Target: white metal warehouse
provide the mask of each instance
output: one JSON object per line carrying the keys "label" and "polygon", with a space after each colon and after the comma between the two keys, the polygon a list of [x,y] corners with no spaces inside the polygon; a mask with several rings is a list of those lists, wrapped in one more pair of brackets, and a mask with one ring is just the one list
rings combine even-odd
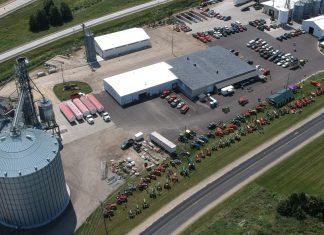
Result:
{"label": "white metal warehouse", "polygon": [[173,67],[164,62],[155,64],[131,71],[117,75],[104,79],[104,87],[107,92],[121,105],[126,105],[143,99],[146,97],[157,95],[161,92],[166,89],[171,89],[176,86],[177,82],[177,77],[169,70]]}
{"label": "white metal warehouse", "polygon": [[302,29],[309,33],[310,34],[315,36],[319,38],[322,37],[324,37],[324,15],[323,15],[309,19],[303,21],[302,25]]}
{"label": "white metal warehouse", "polygon": [[141,28],[133,28],[121,31],[96,37],[94,38],[96,51],[102,58],[107,59],[116,57],[133,52],[145,49],[151,47],[150,38],[145,31]]}

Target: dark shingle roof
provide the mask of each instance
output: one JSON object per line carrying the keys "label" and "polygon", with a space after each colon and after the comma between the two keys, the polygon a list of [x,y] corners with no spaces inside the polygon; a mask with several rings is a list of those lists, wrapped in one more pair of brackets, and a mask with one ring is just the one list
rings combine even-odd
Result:
{"label": "dark shingle roof", "polygon": [[230,52],[226,49],[219,46],[214,46],[202,51],[196,52],[189,55],[183,56],[167,61],[167,63],[173,67],[171,70],[186,86],[193,90],[201,88],[210,85],[220,83],[232,78],[255,70],[255,68],[249,65]]}

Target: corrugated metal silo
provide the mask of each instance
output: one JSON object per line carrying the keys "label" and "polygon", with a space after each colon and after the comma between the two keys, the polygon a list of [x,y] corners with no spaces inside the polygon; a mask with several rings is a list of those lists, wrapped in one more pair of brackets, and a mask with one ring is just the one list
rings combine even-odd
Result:
{"label": "corrugated metal silo", "polygon": [[324,0],[322,0],[321,3],[321,5],[320,10],[321,10],[320,14],[324,14]]}
{"label": "corrugated metal silo", "polygon": [[86,30],[84,34],[85,45],[87,60],[88,63],[92,63],[97,61],[96,56],[95,43],[94,38],[94,34],[91,32],[87,30]]}
{"label": "corrugated metal silo", "polygon": [[41,130],[37,129],[22,129],[19,136],[11,136],[9,132],[0,134],[0,223],[10,227],[19,228],[34,228],[49,223],[61,214],[68,205],[70,200],[67,186],[65,180],[62,164],[59,151],[59,145],[56,138]]}
{"label": "corrugated metal silo", "polygon": [[293,20],[297,22],[301,22],[303,18],[304,7],[304,3],[302,2],[298,2],[296,3],[295,3],[294,7],[293,16]]}
{"label": "corrugated metal silo", "polygon": [[312,15],[312,1],[310,0],[305,0],[303,1],[304,5],[303,19],[308,18]]}
{"label": "corrugated metal silo", "polygon": [[313,1],[312,10],[312,16],[317,16],[319,13],[320,15],[321,1],[322,0],[315,0]]}
{"label": "corrugated metal silo", "polygon": [[53,121],[55,118],[53,110],[53,106],[51,101],[45,97],[38,102],[38,106],[40,118],[42,122],[46,122]]}

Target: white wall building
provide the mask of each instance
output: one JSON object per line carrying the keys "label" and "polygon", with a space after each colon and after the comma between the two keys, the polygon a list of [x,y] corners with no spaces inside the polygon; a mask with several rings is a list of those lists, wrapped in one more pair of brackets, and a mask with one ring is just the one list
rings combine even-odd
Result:
{"label": "white wall building", "polygon": [[311,34],[319,38],[322,37],[324,37],[324,15],[323,15],[316,17],[305,20],[302,23],[302,29]]}
{"label": "white wall building", "polygon": [[131,71],[117,75],[104,79],[104,87],[107,92],[121,105],[126,105],[137,101],[142,100],[148,97],[160,94],[164,90],[171,89],[177,84],[178,78],[169,70],[173,67],[164,62],[162,62]]}
{"label": "white wall building", "polygon": [[96,37],[94,38],[96,51],[102,58],[107,59],[116,57],[133,52],[145,49],[151,47],[150,38],[145,31],[141,28],[133,28],[121,31]]}

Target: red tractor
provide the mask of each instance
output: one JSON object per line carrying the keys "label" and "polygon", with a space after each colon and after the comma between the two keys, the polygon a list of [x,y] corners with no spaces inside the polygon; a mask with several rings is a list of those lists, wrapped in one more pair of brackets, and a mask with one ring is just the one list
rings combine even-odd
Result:
{"label": "red tractor", "polygon": [[322,87],[322,86],[321,82],[317,81],[310,81],[311,84],[316,87],[320,87],[318,88]]}
{"label": "red tractor", "polygon": [[242,106],[244,106],[249,103],[249,100],[247,98],[243,97],[241,97],[240,99],[239,97],[238,103]]}
{"label": "red tractor", "polygon": [[112,210],[117,210],[117,204],[114,204],[108,203],[105,208],[105,209],[109,211]]}
{"label": "red tractor", "polygon": [[120,205],[124,203],[127,203],[128,199],[128,197],[124,195],[120,195],[122,196],[118,196],[116,197],[117,201],[117,204]]}

